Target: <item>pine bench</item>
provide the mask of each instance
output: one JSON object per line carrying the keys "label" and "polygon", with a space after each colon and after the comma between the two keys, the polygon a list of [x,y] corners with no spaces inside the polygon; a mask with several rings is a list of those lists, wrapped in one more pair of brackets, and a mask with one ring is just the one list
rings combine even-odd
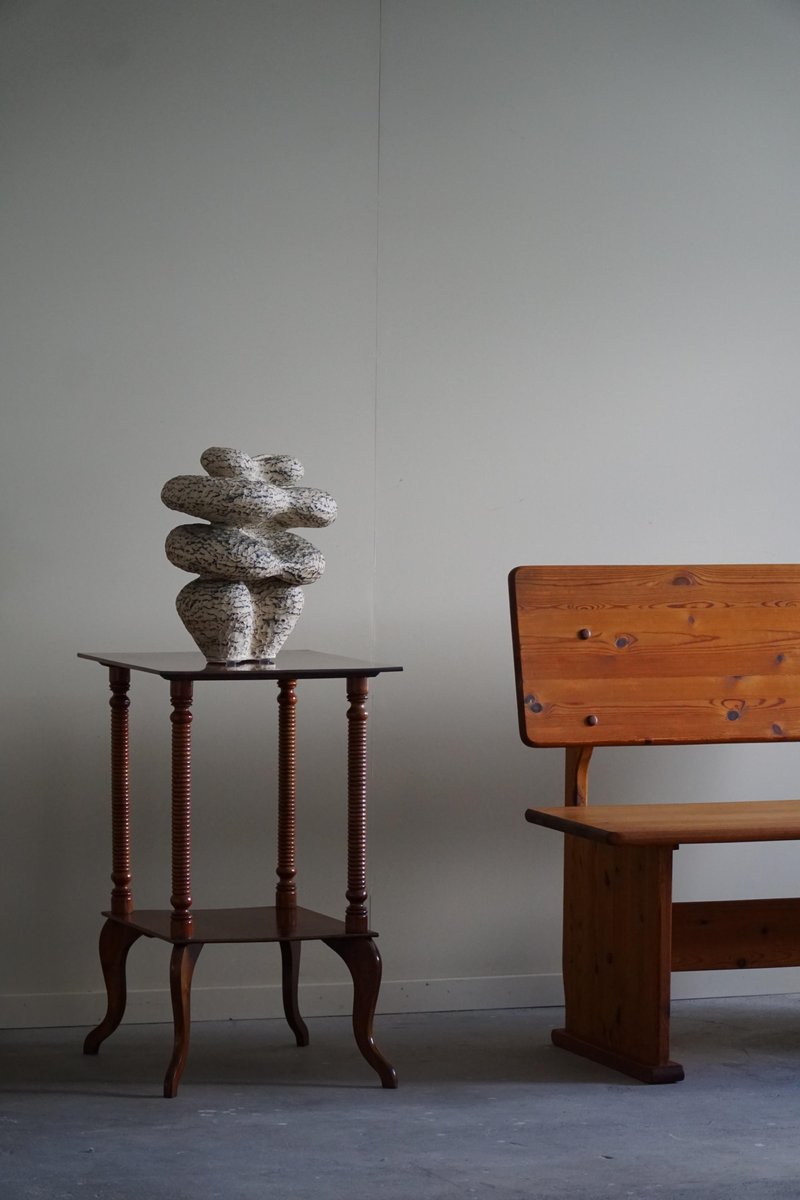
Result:
{"label": "pine bench", "polygon": [[800,739],[800,565],[716,566],[682,567],[519,567],[509,576],[520,731],[527,745],[566,747],[565,807],[528,810],[527,821],[565,833],[563,959],[566,1018],[564,1028],[552,1031],[554,1043],[647,1082],[664,1083],[683,1079],[683,1067],[669,1058],[670,971],[800,965],[800,898],[672,903],[672,854],[680,844],[800,840],[800,800],[588,806],[588,766],[595,746],[787,741]]}

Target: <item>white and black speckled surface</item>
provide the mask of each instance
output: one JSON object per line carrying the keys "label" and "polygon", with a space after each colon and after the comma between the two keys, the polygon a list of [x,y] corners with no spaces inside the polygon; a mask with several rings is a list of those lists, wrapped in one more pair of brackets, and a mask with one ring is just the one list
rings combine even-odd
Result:
{"label": "white and black speckled surface", "polygon": [[166,538],[166,555],[172,564],[199,577],[180,591],[176,603],[182,621],[205,657],[212,662],[273,661],[294,627],[304,604],[301,586],[318,580],[325,568],[323,555],[303,537],[288,531],[292,527],[323,527],[334,521],[337,504],[327,492],[297,485],[304,472],[299,461],[284,455],[251,456],[234,449],[213,446],[204,452],[200,460],[209,475],[179,475],[166,482],[160,496],[167,507],[209,522],[176,526]]}

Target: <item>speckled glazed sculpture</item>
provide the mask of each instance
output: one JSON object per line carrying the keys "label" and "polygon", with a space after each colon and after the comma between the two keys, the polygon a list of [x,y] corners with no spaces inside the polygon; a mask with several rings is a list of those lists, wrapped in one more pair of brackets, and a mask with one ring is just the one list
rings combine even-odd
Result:
{"label": "speckled glazed sculpture", "polygon": [[176,598],[177,613],[208,662],[273,662],[301,613],[304,599],[301,585],[314,582],[324,573],[324,556],[305,539],[289,531],[293,527],[322,527],[334,521],[337,512],[335,500],[323,491],[297,485],[304,475],[302,464],[286,455],[251,456],[233,449],[212,446],[201,455],[201,463],[208,475],[175,476],[165,484],[160,496],[167,507],[210,523],[181,525],[172,530],[166,540],[166,555],[173,565],[200,576],[185,586]]}

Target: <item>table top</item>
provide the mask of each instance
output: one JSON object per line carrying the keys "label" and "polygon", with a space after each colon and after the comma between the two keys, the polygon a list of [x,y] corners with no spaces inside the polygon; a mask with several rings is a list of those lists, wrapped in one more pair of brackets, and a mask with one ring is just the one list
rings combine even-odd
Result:
{"label": "table top", "polygon": [[275,663],[253,662],[229,665],[208,662],[200,652],[79,652],[78,657],[105,665],[156,674],[166,679],[215,679],[219,680],[309,678],[345,678],[349,676],[374,677],[381,673],[402,671],[401,666],[381,664],[308,650],[281,650]]}
{"label": "table top", "polygon": [[800,839],[800,800],[777,801],[647,804],[608,806],[588,805],[526,811],[526,820],[570,834],[613,844],[628,845],[658,845],[787,840]]}

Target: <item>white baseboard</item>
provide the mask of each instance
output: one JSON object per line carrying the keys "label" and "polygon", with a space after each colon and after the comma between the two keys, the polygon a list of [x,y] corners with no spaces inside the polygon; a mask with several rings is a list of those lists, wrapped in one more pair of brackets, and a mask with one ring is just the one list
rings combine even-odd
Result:
{"label": "white baseboard", "polygon": [[[536,1007],[557,1007],[563,1004],[562,976],[554,974],[399,981],[386,980],[382,983],[378,1012],[382,1014]],[[56,994],[13,994],[0,996],[0,1028],[30,1028],[92,1026],[99,1022],[105,1010],[105,994],[100,992]],[[703,998],[800,992],[800,968],[779,968],[674,974],[672,989],[673,999]],[[237,987],[195,987],[192,991],[192,1016],[194,1020],[258,1019],[283,1017],[281,990],[278,985]],[[353,1001],[350,983],[300,984],[299,1003],[304,1017],[349,1015]],[[129,991],[125,1020],[130,1024],[168,1022],[172,1019],[168,989]]]}
{"label": "white baseboard", "polygon": [[[545,975],[408,981],[383,980],[378,1013],[400,1013],[560,1005],[563,996],[560,974]],[[0,996],[0,1028],[34,1028],[93,1025],[100,1021],[105,1010],[105,992],[84,993],[13,995]],[[284,1017],[280,985],[234,987],[192,987],[192,1020],[260,1019]],[[352,987],[349,982],[299,984],[299,1006],[306,1017],[349,1015],[352,1009]],[[125,1021],[131,1023],[171,1022],[172,1018],[169,990],[129,990]]]}
{"label": "white baseboard", "polygon": [[715,971],[677,972],[672,975],[671,993],[673,1000],[791,994],[800,992],[800,968],[796,967],[772,968],[735,969]]}

